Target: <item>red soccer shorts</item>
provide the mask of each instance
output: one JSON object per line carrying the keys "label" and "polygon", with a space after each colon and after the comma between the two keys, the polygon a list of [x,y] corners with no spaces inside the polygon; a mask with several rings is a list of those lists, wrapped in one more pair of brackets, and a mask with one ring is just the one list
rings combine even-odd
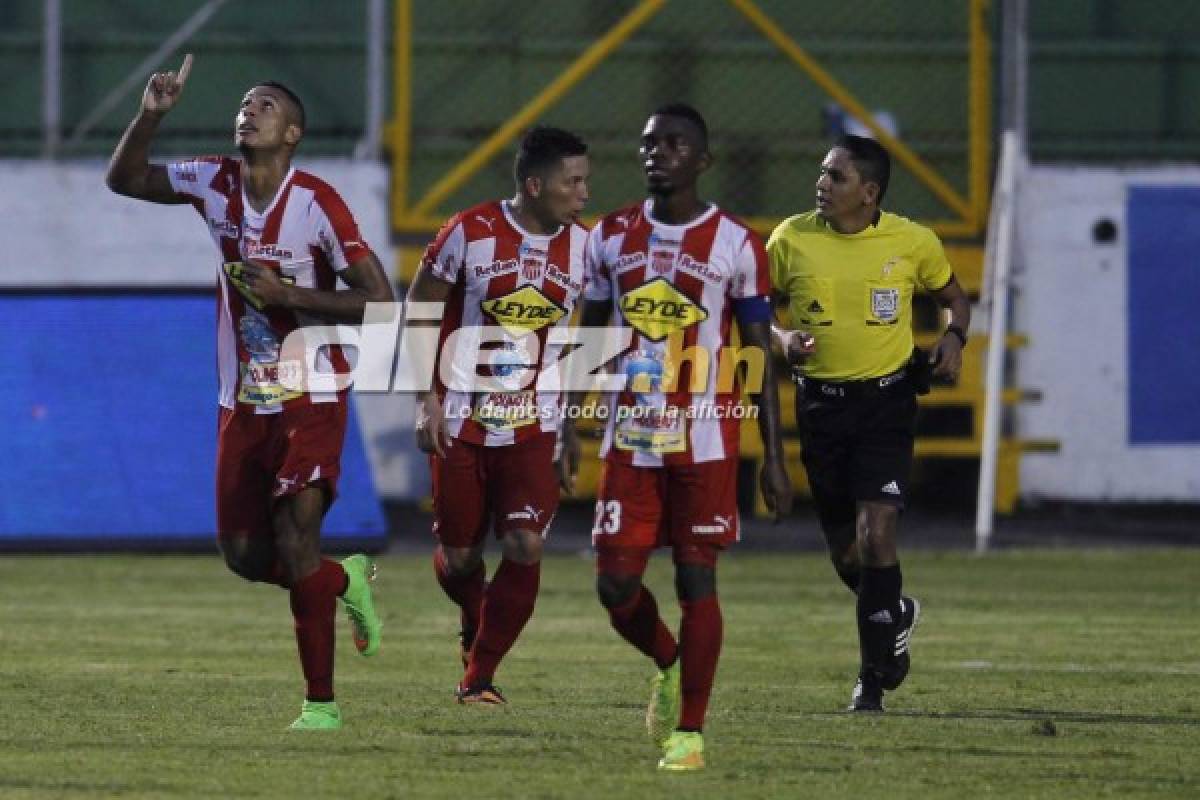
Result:
{"label": "red soccer shorts", "polygon": [[434,534],[443,546],[458,548],[474,547],[484,539],[490,522],[498,538],[512,531],[525,530],[545,535],[559,504],[559,482],[553,462],[556,433],[543,433],[525,441],[509,445],[488,447],[453,439],[444,459],[435,455],[430,457],[434,503]]}
{"label": "red soccer shorts", "polygon": [[217,515],[218,537],[272,536],[271,511],[275,500],[292,495],[310,486],[319,485],[326,490],[326,508],[334,501],[347,420],[348,406],[344,397],[335,402],[312,404],[300,400],[285,405],[283,411],[275,414],[255,414],[253,406],[239,403],[234,410],[221,407],[218,423],[217,474]]}
{"label": "red soccer shorts", "polygon": [[739,531],[736,497],[738,460],[734,458],[688,465],[646,468],[609,461],[605,463],[595,514],[592,537],[594,548],[647,549],[670,545],[679,553],[690,549],[723,548],[738,539]]}

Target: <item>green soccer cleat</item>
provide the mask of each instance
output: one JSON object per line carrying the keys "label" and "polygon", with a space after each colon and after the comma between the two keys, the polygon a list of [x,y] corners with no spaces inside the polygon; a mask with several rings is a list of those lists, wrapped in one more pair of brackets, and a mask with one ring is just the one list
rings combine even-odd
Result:
{"label": "green soccer cleat", "polygon": [[652,680],[652,693],[646,714],[646,728],[651,739],[656,745],[661,747],[665,745],[679,721],[681,697],[680,663],[678,657],[675,662],[666,668],[659,671]]}
{"label": "green soccer cleat", "polygon": [[303,704],[301,714],[291,725],[289,730],[335,730],[343,727],[339,708],[336,702],[319,702],[306,700]]}
{"label": "green soccer cleat", "polygon": [[704,769],[705,765],[704,756],[704,744],[702,734],[697,732],[676,731],[669,736],[664,745],[664,754],[658,763],[658,769],[669,771],[691,771]]}
{"label": "green soccer cleat", "polygon": [[367,555],[352,555],[340,562],[348,578],[348,585],[342,597],[353,631],[354,644],[362,656],[372,656],[379,650],[382,624],[375,610],[370,585],[376,575],[376,565]]}

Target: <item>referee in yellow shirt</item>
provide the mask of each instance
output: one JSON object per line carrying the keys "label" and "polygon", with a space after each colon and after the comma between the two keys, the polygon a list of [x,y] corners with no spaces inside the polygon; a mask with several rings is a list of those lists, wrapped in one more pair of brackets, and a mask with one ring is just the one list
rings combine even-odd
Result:
{"label": "referee in yellow shirt", "polygon": [[[775,229],[767,245],[775,291],[786,297],[793,330],[775,327],[773,336],[792,363],[797,379],[796,412],[806,469],[824,536],[838,575],[856,595],[861,664],[850,707],[853,711],[883,711],[883,691],[898,688],[909,670],[908,640],[920,614],[919,602],[902,594],[902,578],[897,556],[896,531],[899,512],[904,508],[913,454],[918,374],[932,362],[934,375],[956,380],[970,319],[970,305],[934,233],[906,218],[880,210],[890,177],[890,159],[885,149],[872,139],[844,135],[824,157],[816,185],[816,210],[789,218]],[[951,315],[951,322],[924,364],[915,362],[910,303],[917,289],[927,289]]]}

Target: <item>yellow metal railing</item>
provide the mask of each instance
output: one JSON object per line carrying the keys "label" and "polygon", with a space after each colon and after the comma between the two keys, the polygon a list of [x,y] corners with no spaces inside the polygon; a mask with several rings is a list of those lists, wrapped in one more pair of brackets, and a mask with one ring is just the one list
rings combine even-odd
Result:
{"label": "yellow metal railing", "polygon": [[[386,136],[392,158],[391,183],[391,221],[394,232],[402,234],[433,234],[444,220],[440,205],[479,172],[517,136],[584,79],[663,8],[667,0],[643,0],[606,33],[594,42],[565,70],[439,180],[416,202],[409,204],[412,108],[412,0],[396,0],[395,29],[394,119],[388,127]],[[726,0],[739,13],[840,106],[863,123],[919,182],[928,188],[956,217],[927,223],[944,237],[974,237],[980,235],[987,217],[990,149],[990,43],[986,26],[987,0],[964,0],[968,5],[968,181],[966,197],[904,142],[884,129],[866,107],[773,21],[751,0]],[[780,220],[766,217],[749,217],[746,221],[759,230],[768,231]]]}

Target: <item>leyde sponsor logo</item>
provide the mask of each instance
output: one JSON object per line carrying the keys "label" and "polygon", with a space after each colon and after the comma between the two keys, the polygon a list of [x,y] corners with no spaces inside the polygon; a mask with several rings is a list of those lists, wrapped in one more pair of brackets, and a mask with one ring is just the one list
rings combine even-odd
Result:
{"label": "leyde sponsor logo", "polygon": [[656,278],[621,297],[621,311],[631,326],[651,341],[661,341],[674,332],[679,331],[708,318],[708,312],[663,278]]}
{"label": "leyde sponsor logo", "polygon": [[487,300],[481,303],[481,308],[509,332],[518,335],[554,324],[566,315],[566,310],[557,304],[536,288],[526,284],[519,289],[497,298]]}

